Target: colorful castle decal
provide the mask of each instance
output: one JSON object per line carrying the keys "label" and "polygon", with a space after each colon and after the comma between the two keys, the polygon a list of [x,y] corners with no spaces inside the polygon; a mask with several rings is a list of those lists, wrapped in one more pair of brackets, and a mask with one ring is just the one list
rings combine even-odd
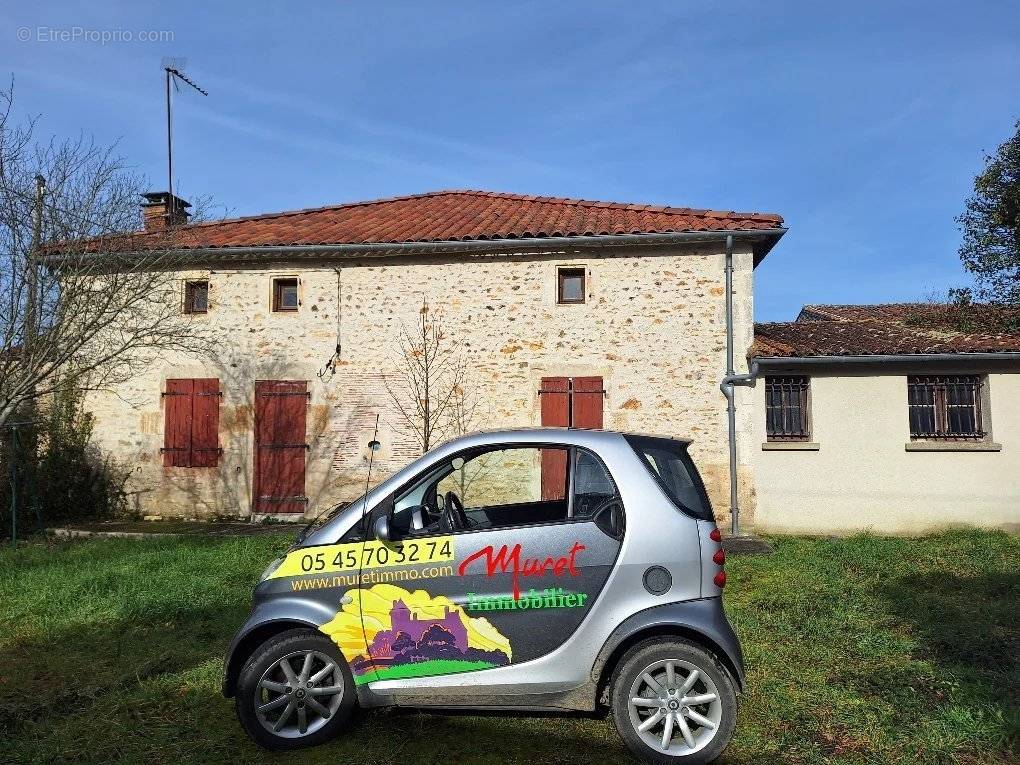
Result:
{"label": "colorful castle decal", "polygon": [[[424,589],[411,592],[390,584],[378,584],[369,588],[347,591],[352,602],[343,606],[335,618],[320,628],[340,646],[358,682],[469,671],[508,665],[512,655],[509,641],[485,619],[468,616],[463,609],[444,596],[431,597]],[[360,631],[359,614],[364,621],[364,633]]]}

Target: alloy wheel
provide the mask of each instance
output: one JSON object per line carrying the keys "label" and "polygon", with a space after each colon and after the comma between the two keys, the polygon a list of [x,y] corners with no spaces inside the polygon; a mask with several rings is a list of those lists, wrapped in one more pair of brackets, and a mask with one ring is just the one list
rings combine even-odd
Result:
{"label": "alloy wheel", "polygon": [[277,737],[298,738],[315,732],[324,726],[337,712],[345,693],[345,681],[341,669],[331,657],[316,650],[301,650],[284,656],[271,665],[263,674],[255,690],[255,707],[258,720],[265,729]]}
{"label": "alloy wheel", "polygon": [[702,749],[711,742],[719,728],[722,717],[722,704],[718,689],[709,675],[690,662],[678,659],[659,660],[645,668],[637,677],[631,687],[628,699],[629,717],[637,733],[648,746],[673,756],[689,755]]}

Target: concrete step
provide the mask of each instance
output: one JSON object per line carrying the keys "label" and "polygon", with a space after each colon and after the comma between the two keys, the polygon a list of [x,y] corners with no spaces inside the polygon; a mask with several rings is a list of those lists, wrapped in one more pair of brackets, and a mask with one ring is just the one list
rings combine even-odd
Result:
{"label": "concrete step", "polygon": [[765,540],[752,534],[741,534],[736,536],[724,536],[722,542],[722,547],[728,555],[768,554],[772,552],[772,546]]}

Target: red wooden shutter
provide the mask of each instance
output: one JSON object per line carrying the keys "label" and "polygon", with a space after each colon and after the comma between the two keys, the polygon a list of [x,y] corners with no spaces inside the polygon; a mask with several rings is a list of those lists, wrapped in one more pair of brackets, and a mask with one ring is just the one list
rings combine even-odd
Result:
{"label": "red wooden shutter", "polygon": [[540,394],[541,412],[541,425],[549,427],[569,427],[569,378],[563,377],[542,377]]}
{"label": "red wooden shutter", "polygon": [[214,467],[218,465],[219,450],[218,427],[220,401],[219,380],[214,378],[209,379],[197,379],[193,381],[192,410],[191,467]]}
{"label": "red wooden shutter", "polygon": [[[565,427],[569,425],[569,378],[548,377],[542,379],[540,396],[541,410],[541,425],[551,427]],[[541,494],[543,500],[554,500],[565,499],[566,493],[567,451],[560,449],[543,449],[541,456]]]}
{"label": "red wooden shutter", "polygon": [[578,428],[599,429],[603,428],[603,381],[601,377],[574,377],[572,381],[571,403],[572,407],[571,426]]}
{"label": "red wooden shutter", "polygon": [[168,379],[163,397],[165,415],[164,432],[163,465],[170,467],[189,467],[191,463],[192,429],[192,403],[193,381],[189,379]]}

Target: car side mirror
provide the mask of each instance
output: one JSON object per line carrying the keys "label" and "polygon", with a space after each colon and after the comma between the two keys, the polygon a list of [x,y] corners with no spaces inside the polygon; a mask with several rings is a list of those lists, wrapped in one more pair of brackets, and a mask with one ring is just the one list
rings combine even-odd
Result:
{"label": "car side mirror", "polygon": [[384,513],[375,520],[373,527],[373,533],[376,539],[385,543],[392,542],[389,519],[389,513]]}

